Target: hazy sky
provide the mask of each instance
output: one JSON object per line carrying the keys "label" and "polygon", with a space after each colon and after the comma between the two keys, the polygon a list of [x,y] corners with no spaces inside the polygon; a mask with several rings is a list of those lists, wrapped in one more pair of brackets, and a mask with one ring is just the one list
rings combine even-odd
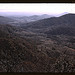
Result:
{"label": "hazy sky", "polygon": [[[3,12],[12,12],[8,14],[19,14],[21,12],[22,14],[30,14],[30,15],[34,15],[35,14],[37,15],[37,14],[55,14],[56,15],[56,14],[61,14],[61,13],[68,12],[68,13],[75,13],[75,4],[74,3],[0,3],[0,12],[2,12],[3,15]],[[16,13],[16,12],[19,12],[19,13]],[[12,13],[13,12],[13,13]],[[1,13],[0,14],[1,14]],[[4,14],[5,14],[5,13]]]}

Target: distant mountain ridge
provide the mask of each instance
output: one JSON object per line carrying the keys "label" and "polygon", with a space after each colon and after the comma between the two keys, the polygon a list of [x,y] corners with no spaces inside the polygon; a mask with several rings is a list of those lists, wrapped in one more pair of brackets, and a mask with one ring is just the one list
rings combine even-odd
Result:
{"label": "distant mountain ridge", "polygon": [[44,14],[42,15],[38,15],[26,16],[21,17],[17,16],[19,17],[15,16],[11,16],[9,17],[20,22],[21,22],[25,23],[35,21],[47,18],[54,17],[51,15]]}
{"label": "distant mountain ridge", "polygon": [[[39,30],[37,32],[41,31],[42,32],[46,32],[47,30],[47,33],[49,29],[49,33],[52,29],[53,30],[57,28],[61,28],[63,27],[64,29],[64,30],[62,29],[64,31],[67,26],[68,27],[70,28],[70,32],[72,32],[71,29],[71,27],[73,31],[73,35],[75,35],[74,31],[75,32],[74,28],[75,30],[75,14],[68,14],[58,17],[54,17],[41,20],[33,22],[32,22],[25,24],[21,25],[22,28],[29,28],[27,29],[33,28],[31,29],[36,31],[37,28]],[[68,33],[67,31],[66,35]],[[59,33],[59,29],[58,30]],[[57,31],[57,30],[56,29],[56,31]],[[58,33],[57,32],[57,34],[58,34]]]}

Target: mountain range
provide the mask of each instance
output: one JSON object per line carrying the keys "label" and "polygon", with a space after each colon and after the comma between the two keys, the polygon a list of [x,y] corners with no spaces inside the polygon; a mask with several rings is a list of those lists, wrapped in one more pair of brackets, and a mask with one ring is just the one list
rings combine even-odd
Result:
{"label": "mountain range", "polygon": [[[49,31],[52,35],[52,33],[58,35],[59,34],[70,34],[75,35],[75,24],[74,20],[75,18],[75,14],[66,14],[68,15],[64,15],[59,17],[54,17],[41,20],[37,21],[24,24],[21,25],[22,28],[31,29],[33,30],[31,31],[33,31],[36,32],[34,31],[41,32],[48,32]],[[54,33],[54,32],[55,32],[56,33]]]}
{"label": "mountain range", "polygon": [[[70,13],[57,17],[50,17],[44,14],[42,18],[40,18],[36,15],[28,17],[27,16],[21,17],[16,17],[18,18],[12,17],[8,17],[0,16],[0,72],[45,72],[43,73],[50,72],[54,72],[52,73],[61,72],[75,72],[75,38],[75,14]],[[27,20],[26,18],[30,19],[30,21],[26,22],[19,21],[20,19]],[[36,21],[31,21],[34,20]]]}
{"label": "mountain range", "polygon": [[35,21],[47,18],[54,17],[52,15],[42,14],[44,15],[39,15],[27,16],[22,16],[24,17],[20,16],[0,16],[0,22],[1,20],[0,24],[8,24],[17,25],[21,25],[22,23],[26,23]]}

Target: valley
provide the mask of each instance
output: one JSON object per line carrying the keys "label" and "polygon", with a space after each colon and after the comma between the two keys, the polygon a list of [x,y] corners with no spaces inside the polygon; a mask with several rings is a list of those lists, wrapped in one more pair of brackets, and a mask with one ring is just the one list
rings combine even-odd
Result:
{"label": "valley", "polygon": [[[43,17],[39,19],[36,15],[30,17],[32,18],[25,17],[17,18],[16,16],[16,20],[14,17],[10,17],[6,20],[7,17],[3,18],[1,16],[0,19],[0,72],[56,72],[54,73],[59,72],[75,72],[75,38],[75,14],[73,14],[69,13],[71,14],[66,14],[59,17],[49,17],[48,15],[44,16],[43,14],[44,18]],[[28,20],[27,22],[26,18],[28,18]],[[34,19],[34,21],[31,20]],[[11,19],[12,21],[12,22],[10,21]],[[3,21],[4,18],[4,22]]]}

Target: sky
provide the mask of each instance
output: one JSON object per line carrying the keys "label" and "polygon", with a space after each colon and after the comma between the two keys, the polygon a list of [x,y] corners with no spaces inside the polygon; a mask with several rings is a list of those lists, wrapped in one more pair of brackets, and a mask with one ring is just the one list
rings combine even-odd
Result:
{"label": "sky", "polygon": [[44,14],[55,15],[59,15],[67,12],[70,13],[75,13],[75,4],[73,3],[0,3],[0,14],[11,15],[25,15],[23,14],[28,15],[39,15]]}

